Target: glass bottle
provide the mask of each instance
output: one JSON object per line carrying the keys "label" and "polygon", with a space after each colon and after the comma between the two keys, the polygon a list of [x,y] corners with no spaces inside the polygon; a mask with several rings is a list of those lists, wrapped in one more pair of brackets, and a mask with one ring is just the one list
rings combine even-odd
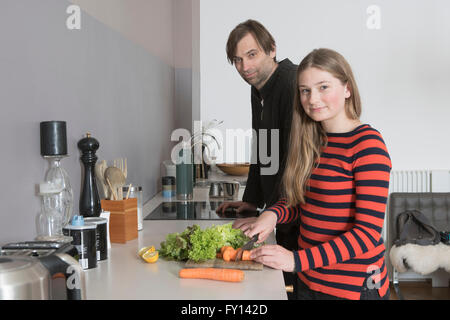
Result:
{"label": "glass bottle", "polygon": [[56,206],[57,210],[61,216],[61,222],[63,227],[70,222],[72,216],[73,208],[73,192],[70,184],[69,177],[67,173],[61,166],[60,162],[62,157],[58,156],[46,156],[49,162],[49,168],[45,175],[45,181],[52,184],[56,186],[60,186],[62,191],[55,195]]}
{"label": "glass bottle", "polygon": [[60,202],[59,195],[63,190],[61,186],[53,183],[45,182],[40,184],[41,211],[37,218],[37,236],[36,240],[51,241],[56,241],[64,239],[62,231],[63,224],[62,226],[63,217],[60,211]]}
{"label": "glass bottle", "polygon": [[143,228],[143,191],[141,186],[132,186],[131,188],[128,186],[126,186],[122,188],[123,194],[123,199],[131,198],[137,198],[137,207],[138,231],[142,230]]}

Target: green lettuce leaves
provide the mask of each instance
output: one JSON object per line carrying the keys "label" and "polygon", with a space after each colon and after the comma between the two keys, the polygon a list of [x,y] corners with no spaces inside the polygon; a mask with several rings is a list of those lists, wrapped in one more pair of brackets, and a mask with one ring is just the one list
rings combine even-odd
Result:
{"label": "green lettuce leaves", "polygon": [[226,245],[234,248],[238,248],[244,245],[250,239],[239,229],[232,229],[232,223],[228,223],[223,225],[212,226],[203,230],[197,225],[189,226],[181,233],[172,233],[167,235],[165,241],[161,243],[160,255],[166,258],[180,261],[184,261],[189,259],[197,262],[216,258],[217,251],[222,247]]}

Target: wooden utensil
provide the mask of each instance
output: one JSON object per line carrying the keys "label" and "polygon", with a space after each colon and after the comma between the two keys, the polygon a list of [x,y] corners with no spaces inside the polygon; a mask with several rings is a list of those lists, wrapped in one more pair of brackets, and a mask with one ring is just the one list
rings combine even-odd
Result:
{"label": "wooden utensil", "polygon": [[120,158],[118,159],[113,160],[113,166],[121,170],[126,180],[127,176],[127,158]]}
{"label": "wooden utensil", "polygon": [[102,160],[95,165],[95,171],[96,177],[98,180],[102,190],[105,198],[108,199],[110,198],[109,194],[109,190],[105,179],[105,175],[104,174],[107,167],[107,165],[106,160]]}
{"label": "wooden utensil", "polygon": [[117,200],[117,197],[113,187],[112,186],[109,179],[107,177],[106,179],[107,183],[109,186],[111,190],[111,193],[113,197],[114,198],[109,200]]}
{"label": "wooden utensil", "polygon": [[130,194],[132,184],[130,183],[128,187],[128,193],[127,191],[126,199],[128,199]]}
{"label": "wooden utensil", "polygon": [[123,173],[119,168],[113,167],[108,167],[105,172],[105,178],[109,180],[110,186],[112,190],[116,193],[117,199],[115,200],[123,200],[123,194],[122,189],[125,184],[126,179]]}

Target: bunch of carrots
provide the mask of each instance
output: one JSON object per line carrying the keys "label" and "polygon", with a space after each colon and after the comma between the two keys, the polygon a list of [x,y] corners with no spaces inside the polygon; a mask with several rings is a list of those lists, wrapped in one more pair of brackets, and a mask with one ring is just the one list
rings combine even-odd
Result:
{"label": "bunch of carrots", "polygon": [[[239,248],[235,249],[233,247],[229,246],[224,246],[219,250],[221,251],[217,253],[216,258],[222,259],[225,261],[235,261]],[[242,255],[242,261],[251,261],[250,254],[250,250],[243,250]]]}

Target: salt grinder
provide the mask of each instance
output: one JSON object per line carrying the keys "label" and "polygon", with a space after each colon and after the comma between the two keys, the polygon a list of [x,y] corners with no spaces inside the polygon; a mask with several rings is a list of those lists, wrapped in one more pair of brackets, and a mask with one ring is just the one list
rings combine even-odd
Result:
{"label": "salt grinder", "polygon": [[95,154],[99,147],[99,142],[88,133],[87,133],[85,138],[81,139],[78,143],[78,147],[82,153],[81,160],[84,166],[84,180],[82,186],[82,191],[80,196],[79,207],[80,216],[88,217],[99,217],[101,212],[101,204],[95,177],[94,173],[95,171],[95,165],[98,158]]}

